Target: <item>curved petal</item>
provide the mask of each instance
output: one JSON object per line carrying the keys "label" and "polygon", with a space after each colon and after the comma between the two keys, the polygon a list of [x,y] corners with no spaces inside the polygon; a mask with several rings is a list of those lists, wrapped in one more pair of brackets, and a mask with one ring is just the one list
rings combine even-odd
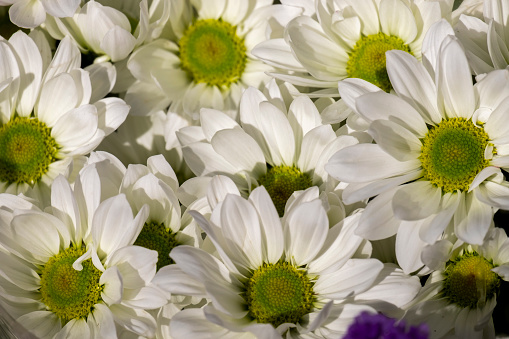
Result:
{"label": "curved petal", "polygon": [[417,181],[402,186],[397,190],[393,198],[392,203],[394,214],[398,219],[412,221],[422,219],[432,214],[435,214],[439,208],[442,195],[441,189],[433,186],[429,181]]}

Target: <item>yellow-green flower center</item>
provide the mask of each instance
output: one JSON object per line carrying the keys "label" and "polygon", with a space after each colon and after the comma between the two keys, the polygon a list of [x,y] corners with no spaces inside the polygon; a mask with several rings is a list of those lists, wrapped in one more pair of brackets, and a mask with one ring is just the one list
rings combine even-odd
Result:
{"label": "yellow-green flower center", "polygon": [[188,27],[183,36],[179,42],[180,48],[180,58],[182,67],[189,75],[194,82],[199,83],[205,83],[212,86],[223,86],[227,87],[239,80],[244,72],[247,60],[246,50],[244,39],[237,36],[236,27],[219,19],[207,19],[205,20],[198,20]]}
{"label": "yellow-green flower center", "polygon": [[313,291],[314,282],[311,281],[304,270],[299,269],[287,262],[281,261],[275,264],[271,264],[265,263],[255,271],[252,276],[245,284],[245,292],[243,295],[248,307],[249,315],[260,323],[270,323],[276,327],[284,323],[297,323],[305,315],[312,311],[315,298]]}
{"label": "yellow-green flower center", "polygon": [[299,169],[294,166],[291,167],[287,166],[277,166],[269,168],[266,174],[259,178],[258,182],[265,187],[271,198],[281,218],[283,216],[286,203],[288,199],[295,191],[304,190],[312,186],[312,178],[306,173],[302,173]]}
{"label": "yellow-green flower center", "polygon": [[11,183],[26,183],[33,184],[39,181],[43,175],[47,172],[50,164],[57,160],[56,156],[59,148],[55,140],[51,135],[51,129],[47,127],[44,123],[34,118],[16,117],[5,124],[0,126],[0,181]]}
{"label": "yellow-green flower center", "polygon": [[134,244],[143,247],[153,250],[158,252],[157,270],[167,265],[173,264],[174,262],[169,255],[170,251],[179,244],[175,237],[175,234],[171,230],[166,228],[164,224],[152,223],[145,223],[145,224]]}
{"label": "yellow-green flower center", "polygon": [[445,272],[444,285],[442,292],[445,297],[452,303],[464,308],[476,308],[485,304],[486,301],[494,297],[499,289],[501,279],[497,274],[491,271],[494,267],[493,263],[487,260],[475,252],[467,253],[447,263]]}
{"label": "yellow-green flower center", "polygon": [[358,41],[349,55],[349,59],[347,63],[347,75],[351,78],[360,78],[369,82],[377,86],[388,93],[392,87],[386,69],[386,51],[393,50],[402,50],[411,53],[409,46],[404,43],[401,39],[395,36],[389,36],[381,32],[373,35],[364,36]]}
{"label": "yellow-green flower center", "polygon": [[81,271],[75,270],[72,266],[77,259],[86,252],[85,246],[77,247],[72,246],[67,249],[52,257],[43,267],[41,275],[41,283],[40,292],[42,297],[42,301],[46,306],[48,310],[56,314],[61,319],[62,325],[73,319],[79,319],[86,318],[93,310],[95,305],[101,301],[101,294],[103,287],[98,283],[102,273],[95,267],[90,258],[82,262],[83,267]]}
{"label": "yellow-green flower center", "polygon": [[451,118],[442,121],[437,126],[430,129],[422,141],[422,151],[419,158],[422,164],[424,172],[424,179],[429,181],[437,187],[442,188],[442,192],[468,191],[470,185],[477,174],[483,169],[489,165],[489,161],[485,158],[484,153],[489,141],[489,137],[483,128],[475,126],[472,121],[464,118]]}

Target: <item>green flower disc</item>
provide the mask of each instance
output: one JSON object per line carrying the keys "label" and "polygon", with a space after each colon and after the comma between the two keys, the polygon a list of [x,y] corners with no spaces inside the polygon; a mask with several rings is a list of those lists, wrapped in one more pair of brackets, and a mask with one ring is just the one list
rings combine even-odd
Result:
{"label": "green flower disc", "polygon": [[182,67],[188,74],[193,81],[197,83],[205,83],[211,86],[223,86],[228,87],[240,79],[245,69],[247,60],[246,50],[244,39],[237,36],[236,27],[219,19],[207,19],[197,21],[187,28],[179,42],[180,48],[180,58]]}
{"label": "green flower disc", "polygon": [[101,296],[103,289],[99,282],[102,272],[97,269],[93,264],[91,258],[82,262],[83,269],[80,271],[75,270],[72,266],[75,261],[86,252],[86,248],[83,246],[79,248],[72,246],[67,249],[52,257],[43,267],[40,279],[41,284],[40,291],[42,297],[42,301],[46,306],[48,310],[56,314],[61,320],[63,325],[73,319],[86,319],[89,314],[93,311],[95,305],[102,301]]}
{"label": "green flower disc", "polygon": [[245,292],[243,295],[248,307],[249,315],[260,323],[270,323],[275,327],[285,323],[297,323],[305,315],[312,311],[315,298],[313,291],[314,282],[311,282],[305,271],[298,269],[287,262],[281,261],[275,264],[271,264],[265,263],[255,271],[252,276],[245,284]]}
{"label": "green flower disc", "polygon": [[491,271],[494,267],[493,263],[487,260],[476,252],[472,252],[460,256],[454,260],[448,262],[444,274],[444,285],[442,293],[452,303],[464,308],[476,308],[480,305],[484,305],[486,301],[494,297],[499,289],[501,279],[496,273]]}
{"label": "green flower disc", "polygon": [[451,118],[442,121],[435,127],[430,129],[422,141],[422,150],[419,158],[422,164],[424,171],[424,179],[430,181],[434,186],[442,188],[442,192],[468,191],[470,185],[477,174],[483,169],[489,165],[489,161],[484,157],[484,153],[489,141],[489,137],[483,128],[477,127],[471,121],[464,118]]}
{"label": "green flower disc", "polygon": [[283,216],[286,203],[288,199],[295,191],[304,190],[312,186],[312,178],[306,173],[302,173],[299,169],[294,166],[290,167],[286,166],[277,166],[269,168],[266,174],[259,178],[258,182],[265,187],[273,202],[281,218]]}
{"label": "green flower disc", "polygon": [[133,245],[135,245],[147,248],[158,252],[157,270],[167,265],[174,264],[174,261],[170,258],[169,254],[174,247],[180,245],[176,239],[174,234],[171,230],[166,228],[164,224],[152,223],[146,223]]}
{"label": "green flower disc", "polygon": [[409,46],[404,43],[401,39],[395,36],[389,36],[381,32],[373,35],[364,36],[358,41],[349,55],[349,59],[347,63],[347,75],[351,78],[359,78],[367,81],[377,86],[388,93],[392,87],[386,69],[386,51],[393,50],[400,50],[411,53]]}
{"label": "green flower disc", "polygon": [[50,164],[57,160],[56,156],[59,148],[55,140],[51,135],[51,129],[47,127],[44,123],[34,118],[20,117],[16,117],[5,124],[0,126],[0,181],[11,183],[26,183],[33,184],[39,181],[43,175],[47,173]]}

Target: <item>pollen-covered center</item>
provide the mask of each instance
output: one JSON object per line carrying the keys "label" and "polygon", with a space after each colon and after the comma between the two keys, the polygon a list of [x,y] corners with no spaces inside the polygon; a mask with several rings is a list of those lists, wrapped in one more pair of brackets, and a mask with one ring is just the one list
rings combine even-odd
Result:
{"label": "pollen-covered center", "polygon": [[77,319],[86,318],[93,310],[95,305],[101,301],[101,294],[103,287],[98,283],[102,273],[93,264],[91,259],[84,260],[82,263],[82,271],[75,270],[72,266],[75,261],[86,252],[85,246],[79,247],[72,246],[67,249],[52,257],[43,267],[40,279],[41,284],[40,291],[42,297],[42,301],[46,306],[48,310],[56,314],[64,324],[73,319]]}
{"label": "pollen-covered center", "polygon": [[152,222],[145,224],[134,244],[146,248],[157,251],[158,255],[157,270],[167,265],[174,264],[174,261],[170,258],[169,254],[172,249],[180,244],[176,239],[174,233],[169,229],[168,229],[162,224]]}
{"label": "pollen-covered center", "polygon": [[468,191],[470,185],[477,174],[483,169],[489,165],[489,161],[485,157],[485,150],[489,142],[489,137],[483,128],[477,127],[471,121],[464,118],[452,118],[441,121],[437,126],[430,129],[422,141],[422,151],[419,158],[422,164],[424,172],[424,178],[437,187],[442,188],[442,192]]}
{"label": "pollen-covered center", "polygon": [[243,38],[239,37],[236,32],[236,27],[220,19],[208,19],[204,20],[198,20],[188,27],[183,36],[179,42],[180,48],[180,58],[182,67],[188,74],[195,83],[205,83],[212,86],[228,86],[233,83],[237,82],[241,77],[245,69],[247,60],[245,43]]}
{"label": "pollen-covered center", "polygon": [[448,261],[444,275],[444,286],[442,292],[445,297],[452,303],[464,308],[476,308],[483,305],[497,293],[500,283],[500,277],[495,273],[490,270],[494,268],[493,263],[487,260],[476,252],[466,253],[452,261]]}
{"label": "pollen-covered center", "polygon": [[252,276],[245,284],[245,292],[243,295],[248,307],[249,315],[260,323],[270,323],[275,327],[285,323],[297,323],[305,315],[312,311],[315,298],[313,292],[313,288],[314,282],[311,282],[305,271],[298,269],[289,263],[281,261],[275,264],[271,264],[265,263],[255,271]]}
{"label": "pollen-covered center", "polygon": [[283,216],[286,203],[288,199],[295,191],[304,190],[312,186],[312,178],[306,173],[302,173],[299,169],[294,166],[291,167],[287,166],[277,166],[269,168],[266,174],[259,178],[258,182],[265,187],[273,202],[281,218]]}
{"label": "pollen-covered center", "polygon": [[43,175],[47,172],[50,164],[57,160],[56,156],[58,151],[58,146],[55,140],[51,135],[51,129],[47,127],[44,123],[34,118],[20,117],[16,117],[5,124],[0,126],[0,181],[11,183],[26,183],[33,184],[39,181]]}
{"label": "pollen-covered center", "polygon": [[381,32],[373,35],[364,36],[358,41],[349,55],[349,59],[347,63],[347,75],[351,78],[360,78],[369,82],[377,86],[388,93],[392,87],[386,69],[386,51],[393,50],[402,50],[411,53],[409,46],[404,43],[401,39],[395,36],[389,36]]}

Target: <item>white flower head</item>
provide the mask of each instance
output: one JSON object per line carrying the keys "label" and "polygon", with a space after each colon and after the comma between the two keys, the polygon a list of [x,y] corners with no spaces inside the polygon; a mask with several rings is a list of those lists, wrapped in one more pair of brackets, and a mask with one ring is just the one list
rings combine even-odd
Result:
{"label": "white flower head", "polygon": [[423,253],[423,261],[437,271],[432,273],[423,289],[404,317],[413,322],[425,321],[429,327],[433,338],[438,338],[447,335],[464,338],[483,338],[483,332],[485,337],[491,337],[495,334],[491,315],[497,303],[497,295],[499,294],[501,281],[509,281],[509,241],[504,230],[499,228],[491,228],[483,243],[479,245],[468,245],[460,241],[448,240],[442,240],[426,248]]}
{"label": "white flower head", "polygon": [[[350,183],[343,195],[346,203],[379,195],[368,204],[358,232],[372,241],[395,235],[403,222],[410,232],[412,228],[408,223],[414,223],[415,232],[405,233],[421,243],[418,247],[435,242],[446,229],[455,233],[458,238],[470,244],[481,244],[488,230],[495,211],[499,208],[507,209],[509,205],[509,186],[500,169],[508,166],[507,146],[509,130],[504,122],[507,118],[509,71],[503,70],[492,72],[473,86],[467,60],[461,46],[454,37],[448,35],[435,47],[438,57],[429,56],[430,65],[435,66],[431,76],[421,63],[407,53],[399,51],[387,52],[387,68],[396,95],[375,91],[358,96],[361,80],[345,80],[339,84],[340,93],[369,124],[369,131],[377,143],[356,145],[337,152],[325,168],[335,178]],[[446,22],[440,22],[435,26],[440,29]]]}
{"label": "white flower head", "polygon": [[[205,333],[220,333],[232,337],[243,335],[249,337],[280,338],[287,335],[298,338],[315,335],[336,338],[343,333],[353,317],[363,310],[373,309],[368,304],[375,299],[392,300],[397,307],[411,300],[420,288],[417,278],[401,277],[398,272],[374,259],[352,259],[363,240],[353,234],[359,218],[359,214],[348,217],[330,229],[326,212],[319,198],[294,204],[287,215],[281,220],[265,188],[257,187],[247,201],[236,194],[229,194],[214,208],[209,222],[198,212],[191,212],[217,250],[217,257],[197,248],[183,246],[175,248],[170,254],[177,264],[168,268],[173,272],[167,284],[169,290],[179,293],[207,297],[211,302],[202,309],[183,310],[172,317],[170,324],[170,332],[173,338],[197,337],[204,338]],[[400,297],[391,298],[401,292]]]}
{"label": "white flower head", "polygon": [[272,69],[251,54],[252,49],[257,43],[266,40],[266,34],[282,34],[282,27],[291,18],[302,11],[298,8],[271,5],[271,1],[253,0],[243,1],[241,6],[236,0],[215,0],[206,2],[197,0],[187,1],[171,1],[168,24],[160,38],[137,49],[129,59],[128,68],[137,80],[127,91],[126,100],[133,108],[133,113],[146,115],[158,109],[163,109],[170,105],[170,111],[181,114],[194,123],[199,120],[199,110],[203,107],[227,111],[232,116],[236,114],[242,92],[249,86],[259,88],[270,79],[263,71]]}
{"label": "white flower head", "polygon": [[129,108],[122,99],[108,98],[93,102],[97,96],[93,90],[89,72],[80,69],[80,52],[69,37],[62,40],[52,60],[44,51],[49,51],[46,40],[39,38],[35,39],[43,52],[41,53],[36,42],[22,32],[17,32],[9,40],[0,40],[0,58],[5,65],[0,72],[0,104],[1,108],[0,121],[0,192],[33,194],[34,198],[41,199],[55,177],[60,174],[70,175],[73,160],[76,173],[83,157],[95,148],[105,136],[113,132],[126,118]]}
{"label": "white flower head", "polygon": [[[134,215],[125,195],[117,195],[99,202],[91,194],[85,200],[80,184],[73,190],[63,176],[59,176],[52,185],[52,205],[44,213],[33,206],[26,208],[27,202],[14,209],[3,202],[14,198],[7,194],[0,195],[2,203],[1,244],[6,250],[0,251],[3,264],[0,270],[0,303],[28,330],[40,338],[69,337],[96,337],[115,338],[120,328],[135,334],[150,337],[155,334],[156,320],[145,310],[159,308],[168,302],[166,296],[150,285],[156,271],[157,252],[131,245],[148,215],[147,205]],[[86,182],[91,182],[94,178],[85,173],[82,178]]]}
{"label": "white flower head", "polygon": [[320,95],[338,96],[336,89],[337,81],[347,78],[360,78],[374,84],[388,92],[392,87],[386,72],[385,52],[389,50],[402,50],[410,53],[420,60],[424,36],[431,24],[450,14],[452,2],[441,1],[369,0],[362,1],[352,0],[317,0],[316,5],[316,19],[309,16],[300,16],[290,21],[285,30],[285,39],[274,39],[261,43],[252,52],[267,63],[284,70],[270,75],[296,85],[323,89]]}
{"label": "white flower head", "polygon": [[273,200],[280,216],[284,214],[288,199],[296,191],[304,190],[312,186],[319,186],[323,193],[329,184],[332,191],[334,186],[324,168],[331,155],[340,149],[358,142],[357,138],[347,135],[337,136],[330,125],[322,123],[318,109],[308,97],[301,96],[292,101],[287,109],[280,92],[273,88],[272,96],[263,94],[258,90],[251,87],[244,92],[240,105],[240,124],[220,111],[209,109],[201,109],[201,127],[193,126],[181,129],[177,134],[183,146],[184,158],[191,169],[197,176],[212,176],[218,174],[229,176],[237,185],[241,193],[247,196],[253,187],[264,185]]}

